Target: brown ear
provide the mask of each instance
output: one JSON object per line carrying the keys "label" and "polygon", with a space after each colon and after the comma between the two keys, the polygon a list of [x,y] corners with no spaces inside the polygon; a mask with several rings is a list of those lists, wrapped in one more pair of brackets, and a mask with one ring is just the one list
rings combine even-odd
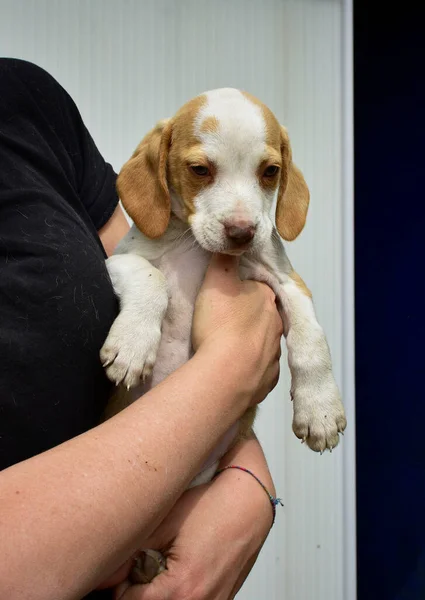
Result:
{"label": "brown ear", "polygon": [[287,132],[285,128],[281,126],[281,143],[282,165],[281,179],[278,194],[276,210],[276,226],[282,238],[288,241],[294,240],[301,232],[305,225],[310,196],[308,188],[304,178],[301,172],[292,162],[292,152]]}
{"label": "brown ear", "polygon": [[171,205],[170,196],[167,181],[167,161],[172,129],[171,121],[165,120],[159,122],[151,132],[147,134],[139,145],[131,158],[122,168],[117,180],[117,190],[125,210],[141,232],[150,238],[160,237],[167,229],[170,217]]}

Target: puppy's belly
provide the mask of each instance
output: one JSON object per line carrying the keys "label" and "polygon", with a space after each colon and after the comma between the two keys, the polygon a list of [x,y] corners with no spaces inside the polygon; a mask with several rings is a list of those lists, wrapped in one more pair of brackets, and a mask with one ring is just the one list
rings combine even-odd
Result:
{"label": "puppy's belly", "polygon": [[190,338],[183,339],[176,336],[176,332],[173,331],[174,328],[168,324],[165,318],[161,340],[151,379],[151,387],[156,386],[173,372],[189,361],[193,354],[191,347]]}

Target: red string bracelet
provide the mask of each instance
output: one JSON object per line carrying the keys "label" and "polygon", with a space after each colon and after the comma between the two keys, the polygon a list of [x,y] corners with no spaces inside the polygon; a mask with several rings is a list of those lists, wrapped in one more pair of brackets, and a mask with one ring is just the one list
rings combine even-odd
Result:
{"label": "red string bracelet", "polygon": [[236,469],[244,472],[249,474],[256,480],[266,493],[270,501],[272,508],[273,513],[273,517],[272,528],[274,524],[276,516],[276,506],[279,504],[284,507],[282,500],[279,498],[275,498],[261,481],[254,473],[247,469],[243,467],[235,465],[229,465],[221,469],[216,472],[213,478],[214,479],[220,474],[229,469]]}

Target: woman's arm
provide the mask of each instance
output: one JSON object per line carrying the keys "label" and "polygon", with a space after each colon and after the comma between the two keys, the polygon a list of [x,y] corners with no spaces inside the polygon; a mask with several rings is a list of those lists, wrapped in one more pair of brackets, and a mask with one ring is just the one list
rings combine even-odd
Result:
{"label": "woman's arm", "polygon": [[112,255],[118,243],[126,234],[129,230],[130,226],[120,205],[118,204],[112,216],[100,231],[98,232],[103,246],[108,257]]}
{"label": "woman's arm", "polygon": [[[149,585],[130,585],[127,581],[117,587],[115,597],[124,600],[161,600],[165,598],[180,598],[199,597],[205,600],[232,600],[251,570],[269,532],[273,517],[272,507],[267,494],[253,477],[246,473],[233,469],[227,469],[211,483],[188,491],[179,500],[164,521],[147,541],[148,547],[163,550],[167,558],[167,570],[162,573]],[[238,465],[248,469],[256,475],[274,496],[275,490],[262,449],[256,438],[251,438],[241,442],[224,457],[221,463],[222,468],[228,465]],[[121,577],[127,576],[123,569]],[[127,569],[132,568],[129,562]]]}
{"label": "woman's arm", "polygon": [[163,519],[196,473],[216,442],[249,405],[264,398],[277,381],[280,338],[282,330],[273,295],[265,285],[238,281],[236,265],[229,257],[215,259],[206,277],[206,288],[198,304],[194,325],[198,350],[193,359],[138,401],[109,421],[53,449],[3,471],[0,476],[0,596],[10,599],[55,600],[80,598],[103,580],[140,547],[140,539],[145,539]]}

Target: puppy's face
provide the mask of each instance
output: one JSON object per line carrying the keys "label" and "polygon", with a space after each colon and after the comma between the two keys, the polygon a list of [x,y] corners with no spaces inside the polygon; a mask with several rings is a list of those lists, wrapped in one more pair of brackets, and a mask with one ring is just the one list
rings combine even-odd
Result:
{"label": "puppy's face", "polygon": [[308,189],[301,174],[292,163],[291,152],[286,130],[281,127],[269,109],[253,97],[234,89],[221,89],[205,93],[184,105],[172,119],[160,123],[141,143],[132,158],[123,168],[118,179],[118,189],[125,208],[139,228],[149,237],[159,237],[166,230],[171,212],[189,224],[198,243],[207,251],[234,254],[261,247],[274,228],[269,212],[277,194],[276,226],[284,239],[294,239],[304,226],[309,200]]}

